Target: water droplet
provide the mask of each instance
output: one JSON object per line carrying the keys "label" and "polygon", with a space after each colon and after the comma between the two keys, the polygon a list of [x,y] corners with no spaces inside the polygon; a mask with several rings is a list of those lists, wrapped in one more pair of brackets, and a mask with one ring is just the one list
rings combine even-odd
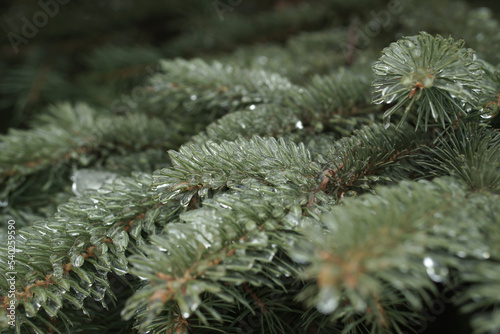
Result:
{"label": "water droplet", "polygon": [[396,96],[396,94],[392,94],[394,95],[386,96],[388,95],[384,96],[384,99],[385,103],[389,104],[392,103]]}
{"label": "water droplet", "polygon": [[80,254],[75,254],[72,258],[72,265],[76,267],[81,267],[83,265],[84,261],[84,257]]}
{"label": "water droplet", "polygon": [[332,313],[338,307],[340,298],[337,290],[333,287],[326,287],[320,289],[318,299],[316,303],[316,307],[321,313],[328,314]]}
{"label": "water droplet", "polygon": [[298,129],[303,129],[304,127],[302,122],[301,121],[297,121],[299,122],[296,122],[295,127]]}
{"label": "water droplet", "polygon": [[189,290],[189,294],[185,297],[185,301],[190,311],[193,312],[198,308],[201,302],[201,301],[198,294],[202,291],[199,290],[196,285],[195,286],[191,286]]}
{"label": "water droplet", "polygon": [[122,230],[116,234],[112,236],[113,244],[119,252],[123,252],[126,247],[127,247],[129,242],[129,238],[128,233],[124,230]]}
{"label": "water droplet", "polygon": [[32,301],[27,301],[23,303],[25,310],[26,316],[31,318],[32,317],[36,316],[37,313],[40,305]]}
{"label": "water droplet", "polygon": [[180,205],[183,207],[187,207],[191,201],[192,197],[193,198],[197,191],[198,190],[194,189],[190,191],[183,195],[180,201]]}
{"label": "water droplet", "polygon": [[8,200],[2,201],[4,200],[0,200],[0,207],[7,207],[8,205]]}
{"label": "water droplet", "polygon": [[308,251],[304,246],[303,243],[292,242],[288,251],[289,254],[293,261],[303,264],[309,263],[311,259],[310,254],[311,256],[311,252]]}
{"label": "water droplet", "polygon": [[197,98],[197,96],[195,95],[191,95],[190,98],[190,100],[195,101]]}
{"label": "water droplet", "polygon": [[300,225],[299,219],[296,215],[291,212],[289,212],[285,217],[283,220],[283,222],[292,227],[296,227]]}
{"label": "water droplet", "polygon": [[384,118],[383,121],[383,125],[385,129],[388,129],[389,128],[391,123],[390,122],[390,116],[388,116]]}
{"label": "water droplet", "polygon": [[54,278],[62,278],[62,277],[64,273],[63,266],[62,268],[61,264],[54,264],[53,267],[53,274]]}
{"label": "water droplet", "polygon": [[249,244],[251,245],[266,246],[268,243],[268,239],[267,235],[263,232],[260,233],[254,236],[249,240]]}
{"label": "water droplet", "polygon": [[484,110],[485,109],[481,109],[480,112],[481,112],[480,115],[483,119],[488,119],[492,118],[494,114]]}
{"label": "water droplet", "polygon": [[429,99],[429,103],[431,110],[432,115],[435,121],[436,120],[438,119],[438,115],[433,103]]}
{"label": "water droplet", "polygon": [[275,255],[275,251],[270,251],[266,259],[267,261],[271,262],[273,259]]}
{"label": "water droplet", "polygon": [[114,173],[106,172],[90,169],[80,169],[75,172],[71,178],[73,182],[72,187],[73,192],[78,196],[81,196],[85,190],[94,189],[98,189],[102,186],[107,183],[111,183],[118,175]]}
{"label": "water droplet", "polygon": [[204,197],[207,196],[209,189],[209,187],[202,187],[198,192],[198,194],[200,197]]}
{"label": "water droplet", "polygon": [[49,301],[43,305],[44,310],[52,317],[56,317],[59,310],[61,306],[53,301]]}
{"label": "water droplet", "polygon": [[255,110],[256,106],[253,104],[249,106],[250,111],[251,110]]}
{"label": "water droplet", "polygon": [[188,317],[189,319],[190,313],[186,312],[185,312],[182,313],[183,318],[187,319]]}
{"label": "water droplet", "polygon": [[490,253],[486,251],[482,253],[481,256],[482,258],[486,259],[490,258]]}
{"label": "water droplet", "polygon": [[223,208],[227,209],[231,209],[231,207],[227,205],[223,204],[219,202],[218,204]]}
{"label": "water droplet", "polygon": [[426,268],[427,273],[430,278],[435,282],[442,282],[445,280],[448,273],[448,269],[444,266],[435,260],[429,257],[425,257],[423,261],[423,263]]}

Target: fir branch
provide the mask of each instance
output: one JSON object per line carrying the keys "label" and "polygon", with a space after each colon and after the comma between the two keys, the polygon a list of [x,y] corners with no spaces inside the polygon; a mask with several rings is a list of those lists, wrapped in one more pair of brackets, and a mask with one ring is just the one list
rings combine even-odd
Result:
{"label": "fir branch", "polygon": [[181,205],[186,206],[197,191],[204,197],[210,189],[215,190],[225,188],[236,188],[246,180],[252,178],[269,185],[273,185],[277,187],[284,186],[288,183],[298,187],[310,186],[318,170],[319,166],[312,161],[309,153],[304,146],[287,143],[283,140],[265,139],[255,137],[250,140],[240,139],[233,142],[225,142],[218,144],[209,142],[202,146],[190,145],[183,146],[179,152],[169,151],[172,162],[172,168],[161,170],[155,177],[154,185],[159,189],[166,188],[166,193],[161,196],[160,201],[165,202],[182,195]]}
{"label": "fir branch", "polygon": [[378,181],[387,182],[393,182],[409,177],[411,171],[416,169],[409,164],[401,163],[404,159],[418,156],[425,144],[430,143],[430,139],[421,133],[415,133],[408,127],[384,129],[381,125],[374,125],[370,127],[365,127],[358,131],[352,136],[337,141],[325,158],[329,162],[324,173],[324,178],[319,188],[326,191],[335,193],[339,197],[345,196],[348,191],[358,191],[371,188],[371,184]]}
{"label": "fir branch", "polygon": [[[332,320],[341,321],[366,313],[369,317],[364,319],[374,330],[383,331],[386,326],[394,326],[391,315],[396,305],[404,305],[416,311],[430,300],[435,288],[429,278],[437,282],[446,282],[450,267],[460,271],[464,269],[455,254],[473,259],[479,264],[486,261],[482,253],[492,251],[483,245],[482,228],[493,223],[488,207],[488,195],[481,195],[483,202],[480,206],[470,202],[464,189],[449,179],[442,179],[434,183],[422,182],[404,182],[393,188],[377,188],[377,195],[365,195],[357,199],[344,200],[342,207],[332,208],[330,212],[324,214],[321,223],[303,219],[300,229],[306,238],[291,245],[288,252],[297,262],[311,264],[305,273],[305,278],[316,280],[316,285],[305,290],[300,296],[307,299],[323,313],[332,314]],[[403,326],[407,321],[408,313],[393,313],[392,317]],[[448,235],[450,230],[460,230],[467,238],[451,240]],[[381,307],[386,311],[377,313],[373,311]]]}
{"label": "fir branch", "polygon": [[472,191],[486,190],[498,193],[500,190],[500,176],[499,172],[500,164],[500,135],[499,131],[476,125],[470,124],[459,125],[458,131],[438,139],[436,147],[428,152],[433,156],[433,160],[427,164],[436,170],[437,174],[446,174],[455,176],[461,179],[469,186]]}
{"label": "fir branch", "polygon": [[466,115],[477,105],[482,80],[480,66],[473,61],[473,50],[465,49],[463,40],[456,42],[451,38],[445,39],[439,35],[434,37],[424,32],[419,35],[404,38],[384,49],[381,59],[373,67],[377,78],[373,84],[375,88],[373,99],[374,103],[396,103],[383,114],[387,121],[392,114],[403,110],[403,122],[416,102],[416,129],[422,123],[426,131],[430,123],[431,117],[434,122],[440,122],[443,128],[450,124],[462,114]]}

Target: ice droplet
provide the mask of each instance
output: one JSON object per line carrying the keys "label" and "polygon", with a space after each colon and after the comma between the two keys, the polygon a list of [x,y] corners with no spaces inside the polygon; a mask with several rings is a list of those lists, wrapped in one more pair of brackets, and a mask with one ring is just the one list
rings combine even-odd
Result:
{"label": "ice droplet", "polygon": [[53,274],[54,278],[62,278],[64,272],[63,268],[61,264],[53,264]]}
{"label": "ice droplet", "polygon": [[480,116],[484,119],[489,119],[493,117],[493,113],[491,113],[484,111],[484,109],[479,110],[481,111],[481,112]]}
{"label": "ice droplet", "polygon": [[47,314],[52,317],[56,317],[59,310],[61,306],[56,303],[52,301],[48,301],[43,307]]}
{"label": "ice droplet", "polygon": [[340,298],[339,294],[335,288],[331,287],[320,288],[322,289],[319,292],[318,300],[316,304],[316,307],[321,313],[328,314],[332,313],[338,307]]}
{"label": "ice droplet", "polygon": [[28,301],[23,304],[25,309],[25,313],[27,317],[31,318],[35,316],[36,316],[37,313],[40,305],[35,302],[31,301]]}
{"label": "ice droplet", "polygon": [[395,94],[388,96],[389,95],[384,96],[384,100],[386,104],[388,104],[392,103],[396,96],[396,94]]}
{"label": "ice droplet", "polygon": [[[201,301],[198,295],[196,294],[192,295],[189,295],[185,297],[185,300],[188,307],[191,312],[194,312],[199,306]],[[197,290],[196,288],[195,290]]]}
{"label": "ice droplet", "polygon": [[75,171],[71,179],[73,181],[72,188],[73,192],[78,196],[81,196],[85,190],[94,189],[98,189],[102,186],[107,183],[111,183],[118,175],[114,173],[100,171],[91,169],[81,169],[76,171]]}
{"label": "ice droplet", "polygon": [[84,261],[84,258],[80,253],[72,258],[72,265],[76,267],[81,267],[83,265]]}
{"label": "ice droplet", "polygon": [[390,116],[388,116],[384,118],[383,121],[383,125],[385,129],[388,129],[389,128],[391,123],[390,122]]}
{"label": "ice droplet", "polygon": [[192,190],[183,195],[180,201],[180,204],[182,207],[186,207],[190,204],[192,199],[197,192],[196,190]]}
{"label": "ice droplet", "polygon": [[262,232],[250,238],[249,243],[251,245],[266,246],[268,243],[268,238],[266,234]]}
{"label": "ice droplet", "polygon": [[423,261],[423,263],[426,268],[427,273],[430,278],[435,282],[441,282],[445,280],[448,273],[448,269],[444,266],[438,262],[429,257],[425,257]]}
{"label": "ice droplet", "polygon": [[283,219],[286,224],[292,227],[296,227],[300,225],[299,219],[296,215],[291,212],[289,212],[285,217],[284,219]]}
{"label": "ice droplet", "polygon": [[310,255],[313,251],[311,248],[313,247],[311,243],[306,242],[305,240],[297,241],[292,239],[287,243],[289,243],[288,252],[293,261],[304,264],[310,262],[311,258]]}
{"label": "ice droplet", "polygon": [[121,231],[112,237],[113,241],[113,243],[115,246],[117,251],[122,252],[123,252],[126,247],[127,247],[129,242],[129,238],[128,234],[125,230],[121,230]]}

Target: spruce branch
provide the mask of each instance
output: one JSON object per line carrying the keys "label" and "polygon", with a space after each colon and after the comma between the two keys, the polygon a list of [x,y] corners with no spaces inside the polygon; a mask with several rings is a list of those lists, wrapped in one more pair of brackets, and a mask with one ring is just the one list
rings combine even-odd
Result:
{"label": "spruce branch", "polygon": [[459,126],[458,131],[439,138],[434,149],[429,152],[434,159],[428,164],[439,172],[445,174],[452,175],[462,180],[469,186],[472,191],[486,190],[498,193],[500,190],[500,176],[499,172],[500,164],[500,131],[468,123]]}
{"label": "spruce branch", "polygon": [[408,125],[400,128],[392,127],[385,129],[379,125],[371,125],[363,128],[355,132],[353,136],[340,139],[333,146],[325,157],[328,162],[328,168],[325,172],[325,179],[320,187],[324,189],[328,186],[330,192],[336,193],[338,197],[344,197],[348,191],[358,191],[370,189],[374,182],[394,182],[409,177],[412,171],[416,170],[414,166],[403,162],[405,158],[417,157],[426,144],[431,143],[430,138],[421,133],[414,133]]}
{"label": "spruce branch", "polygon": [[209,142],[201,146],[191,144],[183,146],[178,152],[173,151],[169,152],[172,162],[172,168],[161,170],[155,177],[154,185],[159,189],[165,188],[166,192],[161,197],[160,201],[164,202],[182,195],[181,205],[187,206],[195,193],[199,192],[201,196],[205,197],[209,190],[217,190],[225,188],[236,188],[247,179],[254,178],[265,184],[283,187],[288,183],[298,187],[310,186],[319,170],[319,166],[312,161],[310,154],[304,146],[285,142],[282,138],[278,141],[273,138],[265,139],[255,137],[250,140],[240,139],[233,142],[224,142],[220,144]]}
{"label": "spruce branch", "polygon": [[[236,303],[254,313],[250,304],[256,303],[266,317],[271,315],[278,310],[267,310],[267,304],[273,300],[256,296],[251,286],[257,286],[262,291],[266,286],[271,291],[286,288],[280,280],[283,275],[290,275],[298,270],[279,254],[287,241],[282,234],[294,226],[293,222],[288,223],[275,219],[284,216],[283,207],[296,206],[294,197],[284,191],[276,192],[270,187],[255,182],[246,185],[239,190],[215,196],[212,200],[206,200],[203,207],[186,212],[179,217],[184,223],[170,223],[164,235],[152,238],[153,246],[147,248],[145,255],[131,256],[132,272],[148,280],[147,284],[130,299],[125,310],[125,315],[128,319],[138,310],[146,307],[147,311],[138,319],[141,323],[141,329],[147,327],[160,312],[178,313],[191,324],[203,323],[211,328],[218,322],[224,322],[220,308],[213,304],[213,298],[230,304]],[[207,316],[214,318],[215,322],[207,323]],[[170,326],[175,324],[169,321]]]}
{"label": "spruce branch", "polygon": [[496,67],[486,62],[487,61],[477,60],[481,65],[484,75],[483,89],[481,95],[479,105],[481,108],[481,117],[484,119],[490,119],[498,115],[500,108],[500,67],[498,66]]}
{"label": "spruce branch", "polygon": [[416,129],[423,123],[425,131],[429,125],[440,124],[444,128],[462,115],[467,115],[477,104],[482,85],[481,68],[474,60],[473,51],[469,49],[464,49],[464,41],[455,41],[451,38],[446,39],[438,35],[434,37],[426,33],[420,33],[420,35],[403,38],[384,49],[381,58],[374,64],[373,68],[377,77],[373,84],[374,88],[373,103],[396,103],[384,113],[386,123],[390,120],[390,116],[397,112],[404,114],[400,124],[404,121],[411,112],[416,112]]}
{"label": "spruce branch", "polygon": [[[390,327],[407,325],[412,313],[396,311],[406,308],[416,311],[431,301],[436,289],[432,281],[450,284],[448,274],[452,268],[461,272],[465,271],[459,258],[467,257],[477,265],[486,265],[484,254],[490,254],[494,248],[484,245],[482,229],[494,223],[497,218],[491,215],[489,205],[494,198],[489,195],[478,195],[477,200],[470,202],[465,188],[451,179],[439,179],[434,182],[403,182],[396,187],[378,187],[375,195],[367,194],[358,198],[346,199],[341,206],[325,211],[319,222],[309,219],[303,219],[299,228],[306,237],[292,244],[288,251],[292,258],[307,265],[303,278],[316,281],[299,295],[324,314],[331,314],[331,321],[340,321],[349,328],[348,319],[358,319],[376,331],[383,331]],[[449,232],[458,231],[468,237],[450,240]]]}
{"label": "spruce branch", "polygon": [[[47,112],[36,119],[34,128],[27,130],[12,130],[6,135],[0,137],[0,182],[0,199],[9,204],[8,213],[12,213],[30,203],[33,211],[39,215],[52,213],[59,201],[68,200],[71,171],[85,167],[94,167],[98,169],[108,168],[108,171],[118,172],[128,175],[135,170],[153,170],[164,165],[166,155],[161,148],[168,148],[171,138],[166,124],[155,117],[148,117],[144,114],[130,113],[126,115],[112,115],[98,111],[83,103],[71,104],[66,102],[50,107]],[[36,189],[36,194],[27,195]],[[25,221],[20,219],[20,225]]]}
{"label": "spruce branch", "polygon": [[279,103],[294,87],[287,78],[274,73],[268,73],[261,70],[250,70],[224,65],[219,62],[208,63],[200,59],[188,61],[181,59],[160,62],[163,73],[157,74],[150,79],[152,90],[139,105],[147,112],[163,115],[165,110],[178,121],[185,121],[185,113],[202,116],[202,111],[208,111],[213,115],[211,121],[215,120],[214,116],[220,116],[225,113],[241,109],[252,104],[269,103]]}

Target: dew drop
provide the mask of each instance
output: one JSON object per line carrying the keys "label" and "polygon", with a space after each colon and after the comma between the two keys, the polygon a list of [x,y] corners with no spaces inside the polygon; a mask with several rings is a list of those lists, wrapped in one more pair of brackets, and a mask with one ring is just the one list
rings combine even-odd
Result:
{"label": "dew drop", "polygon": [[118,176],[118,174],[96,170],[90,169],[82,169],[75,171],[71,178],[73,182],[72,187],[73,192],[78,196],[81,196],[85,190],[98,189],[105,184],[110,183]]}
{"label": "dew drop", "polygon": [[484,119],[489,119],[493,117],[493,114],[488,112],[484,111],[484,109],[481,109],[481,113],[480,116]]}
{"label": "dew drop", "polygon": [[301,121],[297,121],[299,122],[296,122],[295,127],[298,129],[303,129],[304,127],[302,122]]}
{"label": "dew drop", "polygon": [[231,207],[227,205],[223,204],[219,202],[218,204],[223,208],[227,209],[231,209]]}
{"label": "dew drop", "polygon": [[435,260],[429,257],[425,257],[423,261],[423,263],[426,268],[427,273],[430,278],[435,282],[442,282],[445,280],[448,273],[448,269],[444,266]]}
{"label": "dew drop", "polygon": [[331,287],[325,287],[327,288],[322,288],[319,292],[318,300],[316,304],[316,307],[321,313],[328,314],[332,313],[338,307],[340,298],[339,294],[335,288]]}
{"label": "dew drop", "polygon": [[275,255],[275,252],[271,251],[266,258],[267,261],[271,262],[273,259]]}
{"label": "dew drop", "polygon": [[249,106],[250,111],[251,110],[255,110],[256,106],[253,104]]}
{"label": "dew drop", "polygon": [[268,238],[266,234],[262,232],[256,235],[249,240],[249,244],[251,245],[260,246],[267,246],[268,242]]}
{"label": "dew drop", "polygon": [[197,98],[197,96],[195,95],[191,95],[190,98],[190,100],[195,101]]}
{"label": "dew drop", "polygon": [[389,104],[392,103],[396,96],[396,94],[395,94],[388,96],[386,95],[384,98],[385,103]]}
{"label": "dew drop", "polygon": [[80,254],[78,255],[73,257],[72,260],[72,265],[76,267],[81,267],[83,265],[84,261],[84,257]]}
{"label": "dew drop", "polygon": [[391,123],[390,122],[390,116],[386,117],[383,120],[383,125],[385,129],[388,129],[389,128]]}
{"label": "dew drop", "polygon": [[129,238],[128,234],[125,230],[121,230],[121,231],[112,237],[113,241],[113,243],[118,251],[121,252],[123,252],[126,247],[128,246]]}

